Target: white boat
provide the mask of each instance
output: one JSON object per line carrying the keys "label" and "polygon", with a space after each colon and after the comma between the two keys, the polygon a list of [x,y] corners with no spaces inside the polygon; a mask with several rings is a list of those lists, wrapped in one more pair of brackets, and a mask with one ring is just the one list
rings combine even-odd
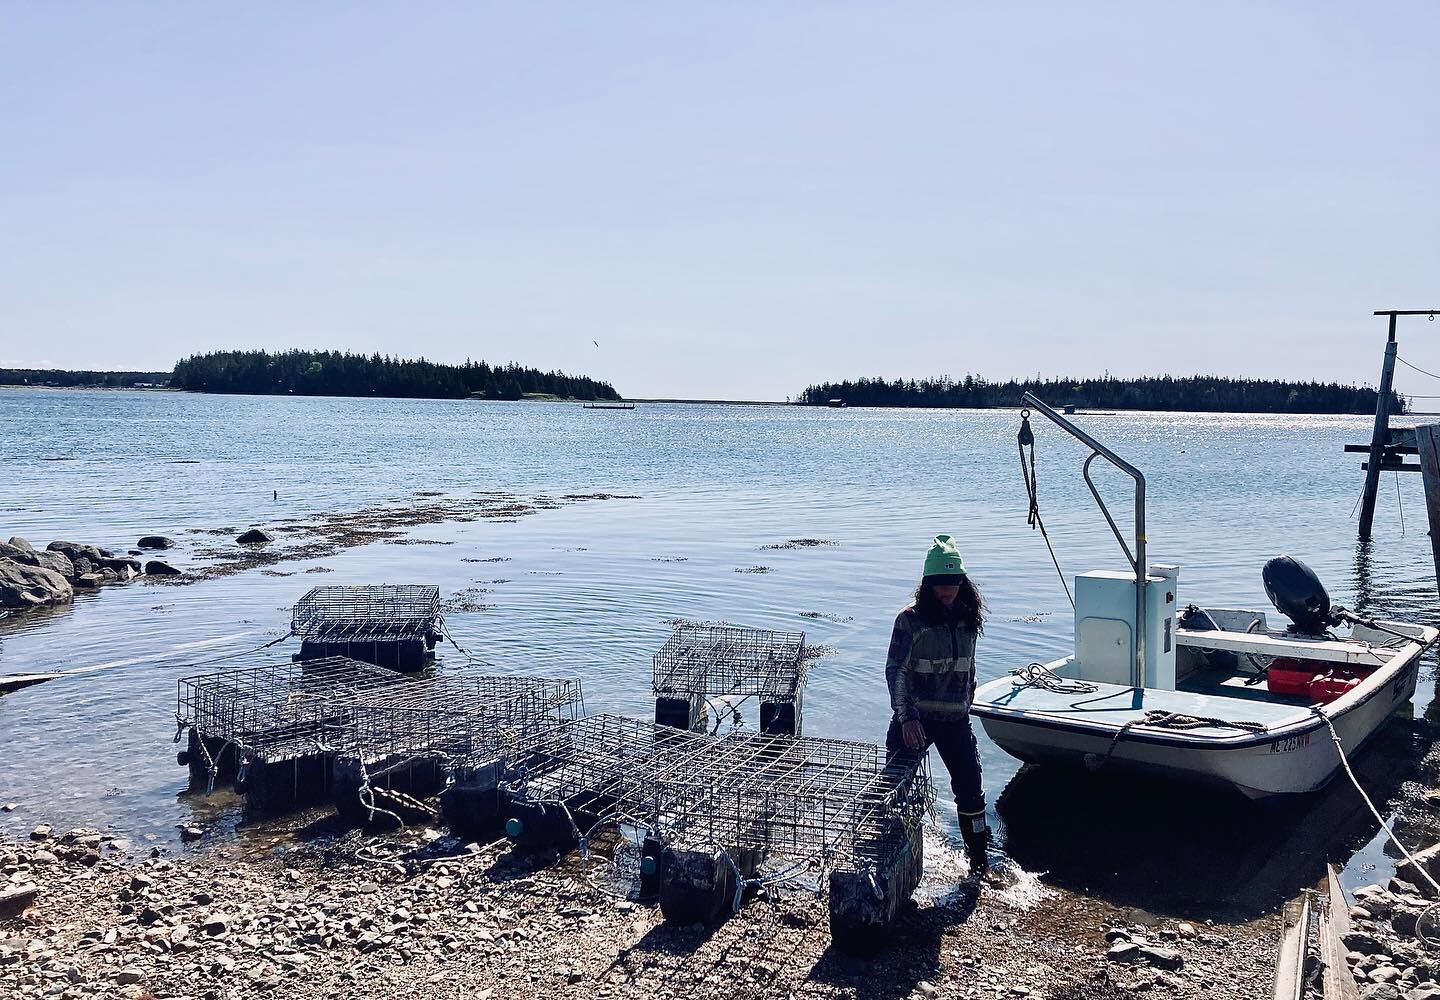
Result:
{"label": "white boat", "polygon": [[[1135,770],[1174,780],[1232,787],[1251,799],[1303,793],[1323,788],[1343,765],[1337,741],[1347,755],[1358,751],[1414,693],[1421,654],[1440,637],[1440,629],[1400,622],[1376,621],[1331,606],[1323,588],[1305,566],[1285,556],[1265,565],[1266,590],[1289,623],[1275,628],[1265,611],[1179,607],[1177,566],[1146,566],[1143,475],[1042,402],[1027,394],[1026,402],[1094,450],[1085,464],[1085,478],[1127,556],[1132,572],[1087,572],[1074,578],[1075,640],[1072,653],[979,686],[972,709],[994,743],[1026,763]],[[1100,456],[1136,480],[1136,536],[1132,553],[1089,478],[1089,465]]]}

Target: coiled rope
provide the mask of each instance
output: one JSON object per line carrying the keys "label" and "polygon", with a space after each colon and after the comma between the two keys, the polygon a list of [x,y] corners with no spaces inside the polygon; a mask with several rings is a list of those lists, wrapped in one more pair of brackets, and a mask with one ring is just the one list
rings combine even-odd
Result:
{"label": "coiled rope", "polygon": [[1098,693],[1099,686],[1089,681],[1065,679],[1056,674],[1046,665],[1038,662],[1031,663],[1012,672],[1017,687],[1035,687],[1061,694],[1087,694]]}
{"label": "coiled rope", "polygon": [[1093,770],[1099,770],[1108,763],[1124,734],[1134,728],[1140,727],[1167,730],[1186,731],[1206,728],[1231,729],[1255,733],[1268,732],[1268,725],[1251,721],[1233,721],[1213,717],[1195,716],[1183,713],[1152,709],[1145,711],[1143,717],[1126,722],[1115,732],[1105,754],[1091,766]]}

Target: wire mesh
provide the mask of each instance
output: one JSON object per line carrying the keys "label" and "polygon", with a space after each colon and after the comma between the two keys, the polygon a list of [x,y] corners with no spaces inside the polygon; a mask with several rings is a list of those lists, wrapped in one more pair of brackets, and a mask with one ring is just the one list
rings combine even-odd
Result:
{"label": "wire mesh", "polygon": [[804,632],[780,632],[732,626],[687,625],[678,626],[668,641],[653,657],[652,687],[656,696],[696,696],[708,698],[726,694],[757,695],[775,702],[794,701],[805,680]]}
{"label": "wire mesh", "polygon": [[833,739],[793,738],[738,732],[714,741],[714,749],[695,762],[685,774],[664,780],[656,798],[661,805],[660,822],[667,843],[695,849],[753,852],[772,861],[815,861],[834,868],[888,864],[917,832],[929,801],[929,781],[923,758],[913,754],[890,755],[882,746]]}
{"label": "wire mesh", "polygon": [[360,700],[346,726],[330,735],[331,743],[342,754],[373,762],[396,757],[429,756],[457,765],[476,765],[513,751],[558,722],[583,716],[583,694],[579,680],[520,676],[450,675],[391,689]]}
{"label": "wire mesh", "polygon": [[417,585],[378,585],[374,586],[324,586],[312,588],[295,605],[292,617],[292,630],[304,639],[328,642],[394,640],[433,635],[440,612],[438,587]]}
{"label": "wire mesh", "polygon": [[603,822],[630,822],[657,831],[666,842],[681,848],[756,852],[772,861],[821,860],[832,867],[887,864],[918,829],[930,794],[924,759],[912,753],[890,758],[882,747],[847,741],[737,733],[718,738],[628,718],[601,715],[557,727],[516,756],[507,767],[507,784],[513,798],[523,802],[564,804],[582,808]]}
{"label": "wire mesh", "polygon": [[176,719],[179,727],[193,727],[199,735],[245,746],[263,739],[281,745],[297,740],[314,741],[326,725],[343,716],[343,705],[369,694],[412,682],[393,671],[339,656],[313,660],[238,667],[178,680]]}

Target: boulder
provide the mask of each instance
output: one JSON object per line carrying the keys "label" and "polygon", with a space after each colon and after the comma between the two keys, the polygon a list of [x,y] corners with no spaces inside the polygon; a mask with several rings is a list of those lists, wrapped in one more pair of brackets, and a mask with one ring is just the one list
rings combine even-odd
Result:
{"label": "boulder", "polygon": [[268,543],[274,540],[273,535],[259,528],[251,528],[237,537],[236,542],[243,544],[259,544]]}
{"label": "boulder", "polygon": [[147,535],[140,538],[137,542],[137,546],[142,549],[167,549],[173,547],[175,543],[171,538],[161,535]]}
{"label": "boulder", "polygon": [[118,581],[125,582],[142,573],[144,565],[137,559],[128,556],[108,558],[104,560],[100,564],[105,572],[113,573]]}
{"label": "boulder", "polygon": [[75,572],[73,563],[62,552],[46,550],[37,552],[32,548],[23,548],[0,542],[0,558],[6,558],[23,565],[38,566],[53,570],[67,577],[73,576]]}
{"label": "boulder", "polygon": [[36,551],[31,543],[21,536],[12,536],[7,543],[12,547],[32,552]]}
{"label": "boulder", "polygon": [[25,608],[69,602],[73,597],[73,590],[69,581],[61,574],[53,570],[38,566],[30,566],[7,559],[0,559],[0,607],[11,608]]}
{"label": "boulder", "polygon": [[75,586],[86,588],[97,588],[105,582],[104,578],[101,574],[90,572],[77,574],[74,581]]}
{"label": "boulder", "polygon": [[80,559],[85,559],[97,565],[112,557],[112,553],[93,545],[60,540],[50,542],[46,550],[61,553],[78,565]]}
{"label": "boulder", "polygon": [[168,576],[181,575],[183,571],[164,561],[151,559],[145,563],[145,573],[149,575],[158,576]]}
{"label": "boulder", "polygon": [[[1419,888],[1422,893],[1434,896],[1434,890],[1429,881],[1440,875],[1440,843],[1412,854],[1416,865],[1407,860],[1396,866],[1395,877]],[[1427,873],[1431,879],[1426,878]]]}

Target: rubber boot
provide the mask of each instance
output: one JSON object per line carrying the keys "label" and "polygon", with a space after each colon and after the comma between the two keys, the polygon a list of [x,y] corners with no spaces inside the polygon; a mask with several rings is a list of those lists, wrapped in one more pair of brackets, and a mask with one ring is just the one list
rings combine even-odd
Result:
{"label": "rubber boot", "polygon": [[991,836],[985,813],[967,814],[961,812],[958,817],[968,863],[970,876],[980,877],[985,875],[989,869],[988,849],[990,844]]}

